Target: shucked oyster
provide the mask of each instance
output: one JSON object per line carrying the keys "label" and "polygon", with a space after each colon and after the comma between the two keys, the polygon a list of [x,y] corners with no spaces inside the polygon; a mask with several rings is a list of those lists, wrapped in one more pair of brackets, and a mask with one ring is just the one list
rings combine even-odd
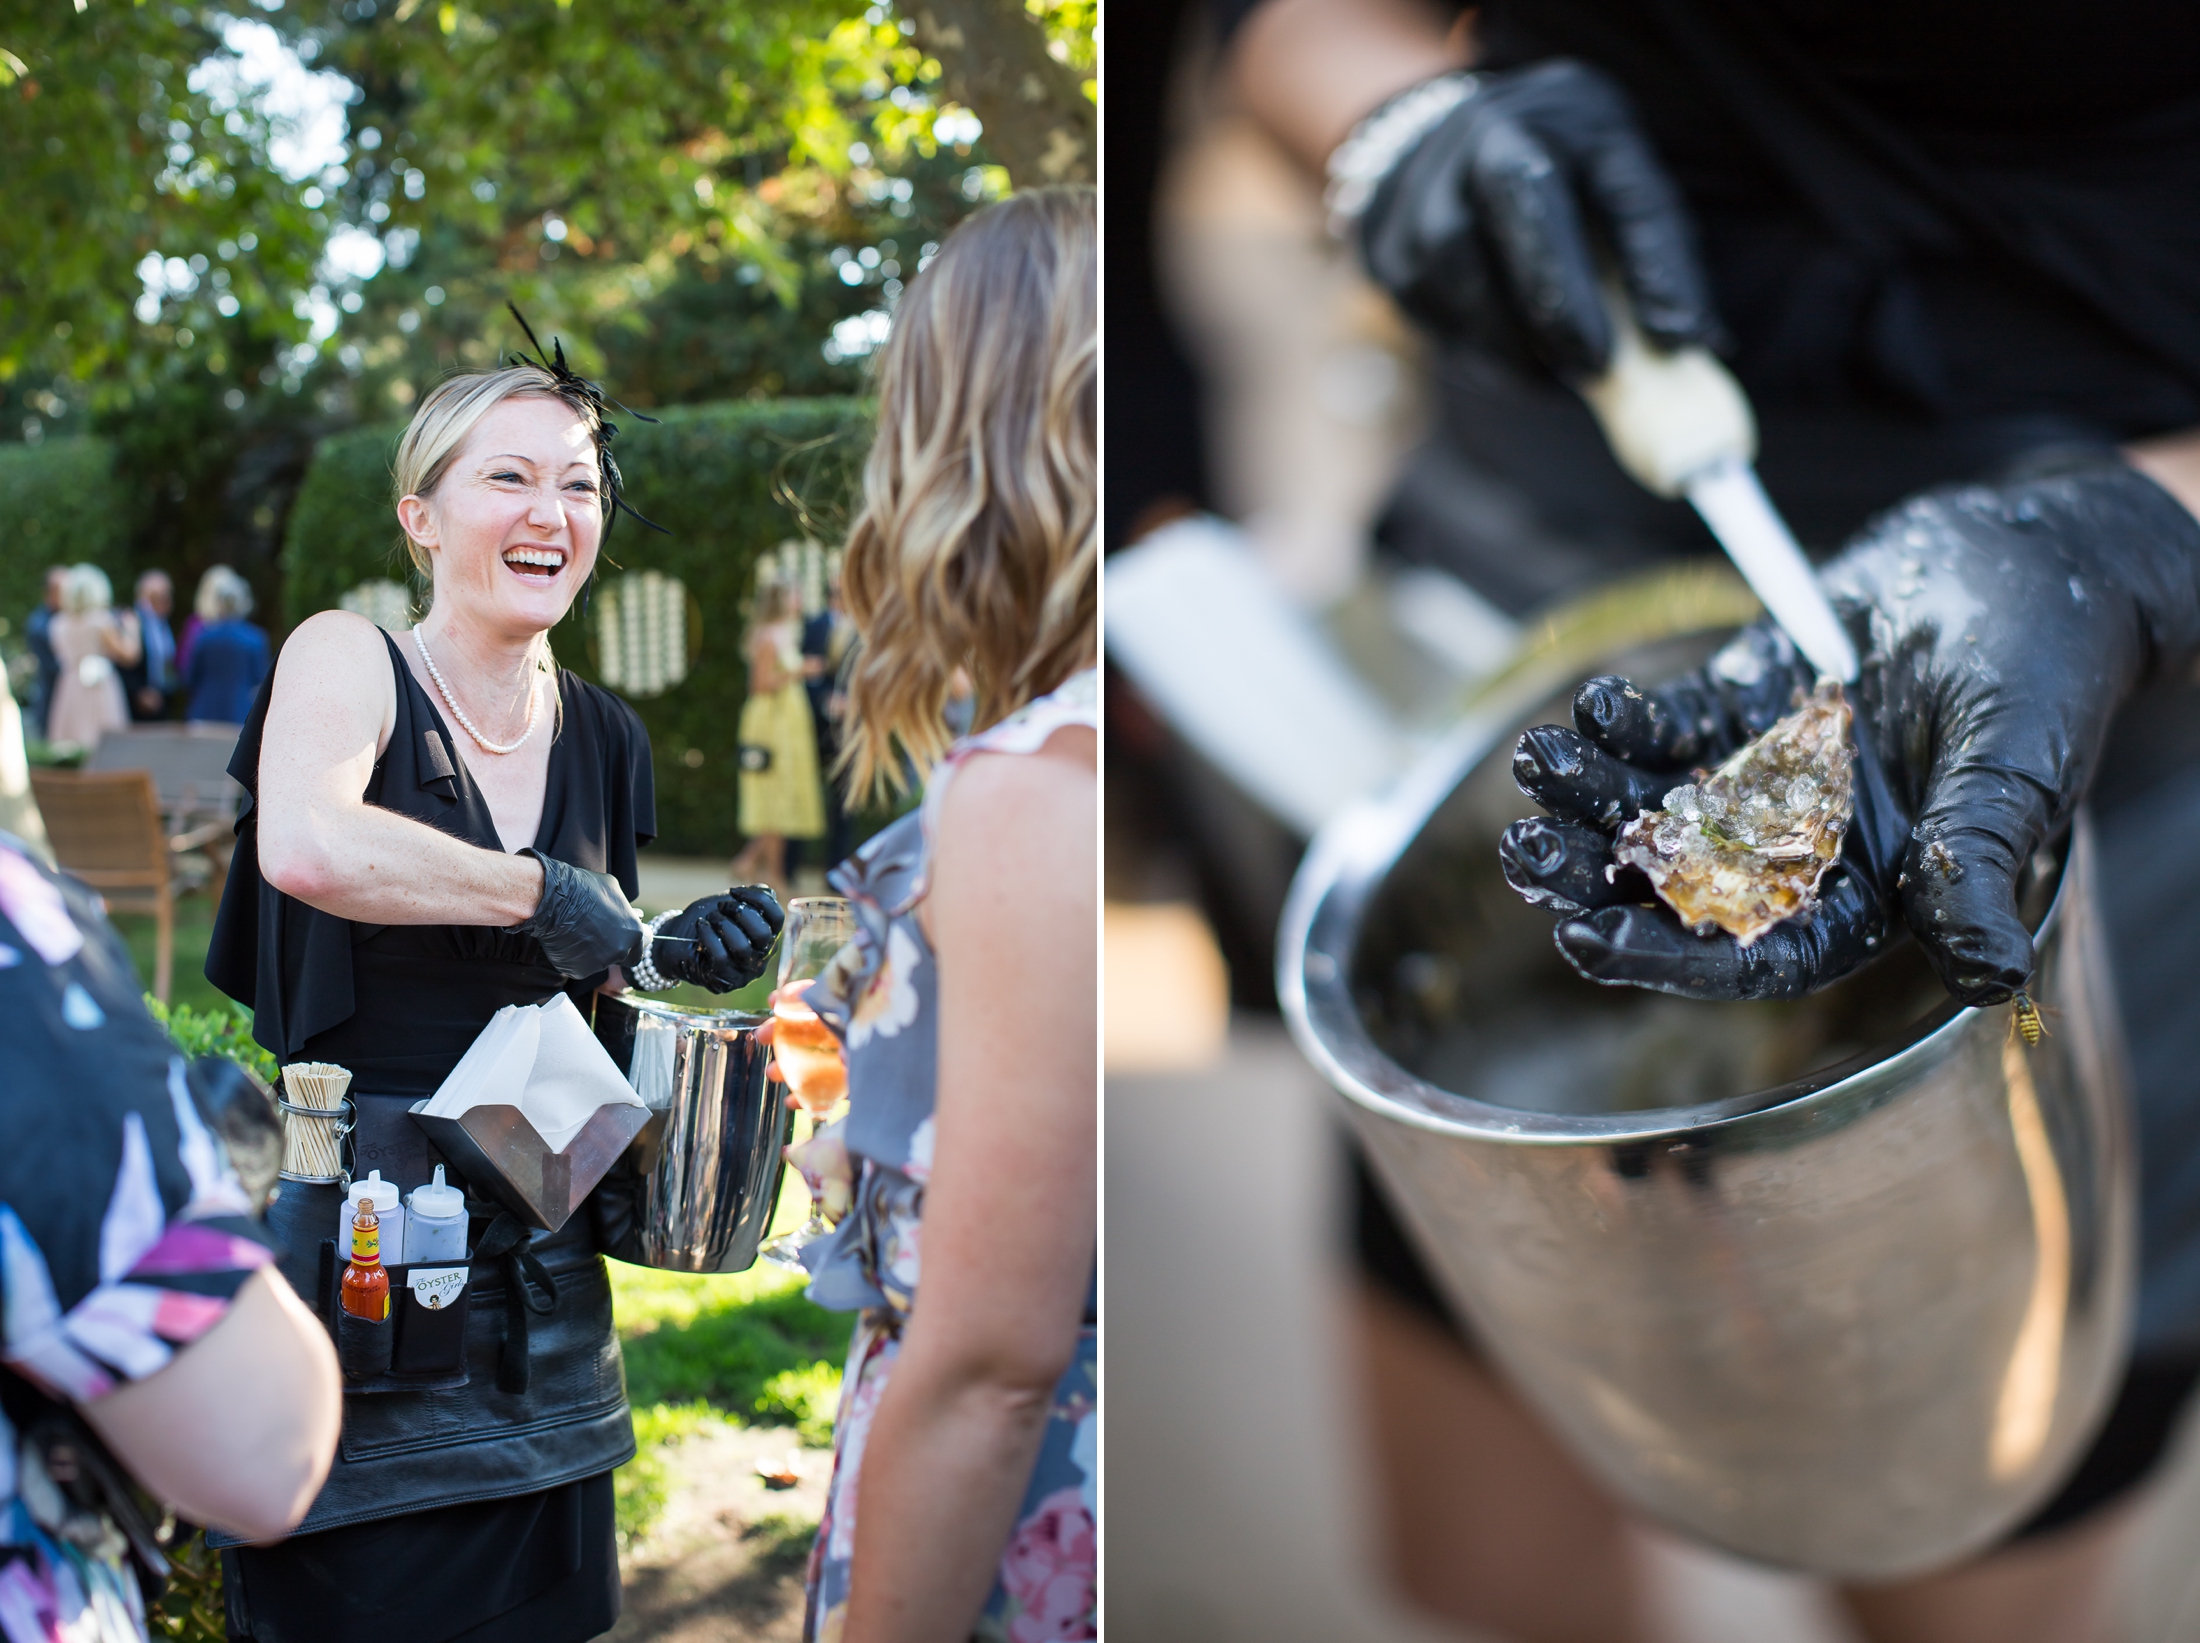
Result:
{"label": "shucked oyster", "polygon": [[1659,813],[1646,810],[1622,829],[1614,854],[1617,862],[1639,868],[1649,877],[1659,897],[1699,936],[1722,929],[1747,947],[1780,922],[1811,910],[1823,875],[1836,858],[1853,813],[1853,753],[1849,738],[1851,710],[1837,681],[1822,680],[1808,701],[1698,782],[1669,790]]}

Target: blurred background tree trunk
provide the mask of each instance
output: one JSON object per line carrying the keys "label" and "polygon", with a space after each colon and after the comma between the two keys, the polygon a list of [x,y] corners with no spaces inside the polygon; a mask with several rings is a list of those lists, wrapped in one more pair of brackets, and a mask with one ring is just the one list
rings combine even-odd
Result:
{"label": "blurred background tree trunk", "polygon": [[943,89],[983,121],[987,149],[1019,185],[1094,182],[1097,110],[1084,89],[1085,76],[1050,54],[1046,32],[1019,0],[919,0],[903,13],[915,23],[914,42],[941,65]]}

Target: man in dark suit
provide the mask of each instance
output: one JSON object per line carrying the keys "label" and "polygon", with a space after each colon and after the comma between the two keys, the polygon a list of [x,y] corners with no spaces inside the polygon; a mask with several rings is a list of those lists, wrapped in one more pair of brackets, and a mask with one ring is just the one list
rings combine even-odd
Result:
{"label": "man in dark suit", "polygon": [[854,634],[842,607],[838,572],[830,578],[827,607],[805,620],[801,641],[805,687],[810,702],[812,723],[818,746],[819,768],[824,777],[826,822],[824,866],[828,869],[845,859],[852,850],[851,824],[833,768],[840,746],[840,727],[846,704],[839,680]]}
{"label": "man in dark suit", "polygon": [[26,735],[44,740],[48,712],[60,667],[49,636],[50,622],[59,610],[62,580],[67,573],[67,566],[49,566],[46,572],[42,602],[32,612],[25,624],[26,639],[37,664],[37,671],[24,712]]}
{"label": "man in dark suit", "polygon": [[139,661],[120,670],[133,722],[161,721],[168,716],[169,701],[177,685],[175,641],[169,623],[173,602],[173,584],[166,573],[151,569],[137,579],[134,599],[142,640]]}

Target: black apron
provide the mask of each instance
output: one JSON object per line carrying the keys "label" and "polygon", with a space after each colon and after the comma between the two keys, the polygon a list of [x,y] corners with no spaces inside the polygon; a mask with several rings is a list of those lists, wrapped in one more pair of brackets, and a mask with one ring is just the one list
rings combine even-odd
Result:
{"label": "black apron", "polygon": [[[454,1373],[347,1394],[337,1464],[299,1530],[282,1545],[228,1553],[233,1635],[280,1643],[292,1638],[553,1639],[595,1637],[616,1618],[617,1576],[608,1473],[635,1453],[606,1274],[589,1213],[553,1234],[529,1233],[510,1218],[478,1214],[469,1224],[471,1302]],[[354,1071],[356,1173],[375,1167],[409,1190],[443,1162],[405,1111],[434,1090],[498,1009],[569,991],[585,1013],[598,979],[564,983],[531,938],[484,926],[365,926],[322,913],[268,886],[258,873],[256,807],[247,807],[206,968],[211,981],[255,1010],[254,1035],[282,1061],[331,1060]],[[566,672],[535,849],[618,879],[630,898],[638,893],[636,851],[654,832],[654,794],[646,733],[624,702]],[[502,850],[486,801],[455,752],[451,729],[385,635],[398,692],[395,726],[363,797],[482,848]],[[286,1183],[268,1218],[293,1287],[325,1316],[336,1271],[337,1187]],[[245,725],[230,772],[254,794],[271,679]]]}

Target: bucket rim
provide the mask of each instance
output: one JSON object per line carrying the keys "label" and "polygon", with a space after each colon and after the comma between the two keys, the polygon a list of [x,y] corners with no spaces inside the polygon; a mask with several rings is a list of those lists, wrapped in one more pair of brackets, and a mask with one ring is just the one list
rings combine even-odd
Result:
{"label": "bucket rim", "polygon": [[752,1030],[771,1018],[768,1014],[725,1008],[710,1008],[639,996],[631,992],[612,993],[600,992],[595,995],[598,1003],[625,1006],[639,1014],[659,1017],[687,1026],[731,1030]]}

